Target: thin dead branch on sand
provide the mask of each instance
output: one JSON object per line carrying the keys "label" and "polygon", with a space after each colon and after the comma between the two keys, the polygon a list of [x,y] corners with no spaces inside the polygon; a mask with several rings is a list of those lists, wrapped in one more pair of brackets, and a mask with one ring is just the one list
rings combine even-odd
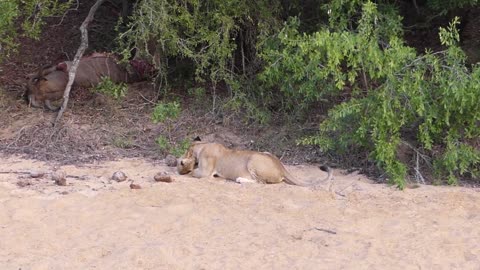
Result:
{"label": "thin dead branch on sand", "polygon": [[[51,178],[52,172],[43,172],[33,171],[35,170],[30,171],[26,170],[28,171],[0,171],[0,174],[10,174],[23,175],[27,175],[31,177],[32,178],[42,178],[48,175],[50,175]],[[83,180],[88,176],[82,175],[84,176],[71,175],[67,175],[64,177],[68,178],[72,178],[82,180]]]}
{"label": "thin dead branch on sand", "polygon": [[325,233],[333,234],[337,234],[337,232],[332,230],[320,228],[318,227],[313,228],[318,231],[327,232]]}

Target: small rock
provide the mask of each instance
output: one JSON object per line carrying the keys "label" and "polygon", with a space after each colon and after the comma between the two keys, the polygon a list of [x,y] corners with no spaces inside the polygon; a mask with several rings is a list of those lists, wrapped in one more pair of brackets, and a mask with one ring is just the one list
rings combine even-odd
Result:
{"label": "small rock", "polygon": [[67,185],[66,178],[66,173],[63,171],[59,170],[52,173],[52,180],[54,180],[57,185],[61,186],[65,186]]}
{"label": "small rock", "polygon": [[24,188],[23,187],[31,185],[31,183],[27,181],[19,181],[15,184],[18,184],[16,185],[20,187]]}
{"label": "small rock", "polygon": [[80,176],[76,179],[84,181],[89,179],[89,176],[87,175],[84,175]]}
{"label": "small rock", "polygon": [[169,154],[169,155],[166,156],[165,160],[165,164],[170,167],[176,167],[177,165],[177,160],[175,156]]}
{"label": "small rock", "polygon": [[64,191],[59,194],[64,195],[66,195],[70,193],[66,191],[65,191]]}
{"label": "small rock", "polygon": [[46,174],[43,172],[35,171],[31,171],[29,174],[31,178],[40,178],[44,176]]}
{"label": "small rock", "polygon": [[67,184],[67,182],[65,178],[61,179],[59,179],[55,180],[55,184],[57,184],[59,186],[66,186]]}
{"label": "small rock", "polygon": [[134,184],[133,181],[130,185],[130,188],[133,189],[141,189],[141,186],[137,184]]}
{"label": "small rock", "polygon": [[118,182],[122,182],[126,180],[127,180],[127,176],[122,171],[119,171],[115,172],[112,176],[112,180],[114,180]]}
{"label": "small rock", "polygon": [[174,181],[174,179],[169,175],[165,172],[159,172],[154,176],[154,180],[158,182],[165,182],[170,183]]}

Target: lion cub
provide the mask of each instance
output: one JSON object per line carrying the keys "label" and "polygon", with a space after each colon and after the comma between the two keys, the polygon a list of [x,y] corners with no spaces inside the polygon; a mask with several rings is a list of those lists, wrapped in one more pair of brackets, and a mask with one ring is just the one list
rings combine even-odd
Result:
{"label": "lion cub", "polygon": [[[235,181],[240,183],[251,182],[271,184],[278,183],[283,181],[289,184],[303,186],[313,186],[319,183],[312,183],[306,182],[296,179],[288,172],[279,159],[270,153],[242,150],[229,149],[221,144],[215,143],[206,143],[197,141],[192,144],[184,155],[177,161],[177,170],[179,174],[187,174],[191,172],[193,177],[199,178],[216,176]],[[330,181],[332,178],[332,171],[330,167],[321,165],[320,169],[327,172],[328,176],[320,181]]]}

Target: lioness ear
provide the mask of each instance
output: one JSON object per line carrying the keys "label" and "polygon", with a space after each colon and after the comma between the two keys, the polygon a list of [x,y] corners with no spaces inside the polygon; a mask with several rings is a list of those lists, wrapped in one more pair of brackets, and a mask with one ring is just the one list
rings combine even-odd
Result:
{"label": "lioness ear", "polygon": [[198,136],[197,136],[193,139],[194,143],[196,141],[201,141],[201,138]]}

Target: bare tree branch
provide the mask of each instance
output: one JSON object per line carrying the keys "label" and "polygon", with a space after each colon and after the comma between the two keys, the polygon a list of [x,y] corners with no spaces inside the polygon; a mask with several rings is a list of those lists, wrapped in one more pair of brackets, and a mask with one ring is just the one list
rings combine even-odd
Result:
{"label": "bare tree branch", "polygon": [[55,120],[54,125],[55,126],[58,124],[68,104],[69,96],[74,80],[79,63],[79,62],[85,51],[88,46],[88,34],[87,29],[90,23],[93,21],[95,13],[99,7],[106,0],[97,0],[95,4],[91,8],[87,16],[84,21],[80,27],[81,35],[81,43],[74,58],[72,65],[69,71],[69,77],[68,81],[63,97],[64,99],[60,110]]}
{"label": "bare tree branch", "polygon": [[53,25],[53,27],[55,27],[60,26],[63,22],[64,18],[65,18],[69,11],[73,11],[78,10],[79,6],[79,0],[76,0],[76,7],[71,9],[66,10],[63,14],[61,20],[58,24]]}

